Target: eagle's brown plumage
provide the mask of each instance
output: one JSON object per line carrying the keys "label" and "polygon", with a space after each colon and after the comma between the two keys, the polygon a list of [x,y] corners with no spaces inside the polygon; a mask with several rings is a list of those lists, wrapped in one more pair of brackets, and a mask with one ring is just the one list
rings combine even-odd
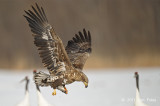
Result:
{"label": "eagle's brown plumage", "polygon": [[88,30],[88,34],[84,28],[83,31],[83,35],[80,31],[78,36],[76,33],[74,38],[73,36],[73,39],[69,41],[68,40],[68,45],[66,46],[66,50],[72,64],[76,69],[82,70],[85,63],[88,58],[90,53],[91,53],[91,36],[89,31]]}
{"label": "eagle's brown plumage", "polygon": [[[26,15],[24,15],[24,16],[28,22],[32,32],[33,32],[34,42],[38,49],[39,54],[45,67],[49,70],[50,75],[46,74],[42,72],[39,72],[34,75],[35,81],[36,84],[40,86],[49,86],[49,85],[55,89],[62,88],[61,86],[65,87],[66,84],[69,84],[75,81],[82,81],[87,87],[88,82],[88,78],[87,77],[82,71],[84,65],[91,52],[91,35],[89,31],[87,33],[85,29],[83,29],[83,33],[79,31],[79,35],[75,35],[72,40],[69,41],[65,49],[62,40],[55,33],[52,27],[48,22],[47,18],[44,11],[42,7],[40,8],[36,3],[36,9],[33,5],[32,8],[34,10],[31,10],[25,11]],[[59,90],[63,91],[60,89],[59,89]]]}

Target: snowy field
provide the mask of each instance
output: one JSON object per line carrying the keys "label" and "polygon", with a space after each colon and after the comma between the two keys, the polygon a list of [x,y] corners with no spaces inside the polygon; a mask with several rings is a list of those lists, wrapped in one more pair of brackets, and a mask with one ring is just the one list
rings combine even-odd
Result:
{"label": "snowy field", "polygon": [[[89,84],[88,89],[84,87],[83,83],[77,82],[74,83],[66,86],[68,90],[69,91],[67,95],[57,90],[57,94],[56,96],[52,96],[53,89],[49,87],[41,88],[41,91],[44,97],[48,102],[54,106],[133,106],[134,104],[135,92],[136,90],[134,74],[135,71],[138,71],[140,76],[140,93],[145,103],[151,106],[160,106],[160,68],[138,68],[134,69],[118,69],[96,70],[92,70],[85,72],[89,78]],[[17,72],[15,73],[3,70],[0,70],[0,106],[14,106],[21,101],[24,97],[24,91],[25,83],[19,83],[25,76],[29,76],[30,80],[29,86],[30,98],[31,106],[37,106],[37,95],[35,86],[32,79],[32,73],[31,69],[27,74],[27,72],[23,73]]]}

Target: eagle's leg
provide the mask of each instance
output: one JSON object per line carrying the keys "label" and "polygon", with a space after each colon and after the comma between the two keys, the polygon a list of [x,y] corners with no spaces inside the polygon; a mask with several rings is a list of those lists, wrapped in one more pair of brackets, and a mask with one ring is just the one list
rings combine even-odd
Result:
{"label": "eagle's leg", "polygon": [[65,93],[68,94],[68,91],[64,85]]}
{"label": "eagle's leg", "polygon": [[53,96],[56,95],[56,89],[54,89],[54,91],[52,93]]}

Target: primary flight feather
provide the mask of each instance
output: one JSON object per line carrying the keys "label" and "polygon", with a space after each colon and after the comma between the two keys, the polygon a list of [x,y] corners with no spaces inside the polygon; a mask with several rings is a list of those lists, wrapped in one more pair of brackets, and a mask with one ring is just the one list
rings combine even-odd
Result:
{"label": "primary flight feather", "polygon": [[90,32],[83,29],[83,32],[80,32],[73,37],[73,39],[68,41],[68,43],[66,47],[64,47],[63,43],[59,36],[55,33],[53,28],[52,27],[48,22],[44,9],[36,4],[36,6],[31,6],[32,10],[25,11],[26,15],[24,15],[24,16],[28,22],[34,37],[34,44],[37,46],[39,54],[45,67],[48,69],[50,74],[47,74],[43,72],[38,72],[34,75],[35,83],[39,86],[51,86],[54,90],[53,95],[57,94],[56,93],[56,89],[58,89],[67,94],[69,92],[68,91],[65,86],[66,84],[70,84],[74,82],[75,81],[80,81],[84,83],[86,88],[88,85],[88,78],[82,71],[82,70],[87,59],[92,50],[91,47],[91,36]]}

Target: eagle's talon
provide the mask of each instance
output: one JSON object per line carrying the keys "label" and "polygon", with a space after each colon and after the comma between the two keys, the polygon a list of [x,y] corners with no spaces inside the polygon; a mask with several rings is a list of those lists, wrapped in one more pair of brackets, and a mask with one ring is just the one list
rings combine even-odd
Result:
{"label": "eagle's talon", "polygon": [[68,94],[68,90],[64,93],[67,94]]}
{"label": "eagle's talon", "polygon": [[64,87],[65,91],[65,94],[68,94],[68,89],[67,91],[66,87]]}
{"label": "eagle's talon", "polygon": [[56,95],[56,89],[54,89],[54,91],[52,93],[53,96]]}

